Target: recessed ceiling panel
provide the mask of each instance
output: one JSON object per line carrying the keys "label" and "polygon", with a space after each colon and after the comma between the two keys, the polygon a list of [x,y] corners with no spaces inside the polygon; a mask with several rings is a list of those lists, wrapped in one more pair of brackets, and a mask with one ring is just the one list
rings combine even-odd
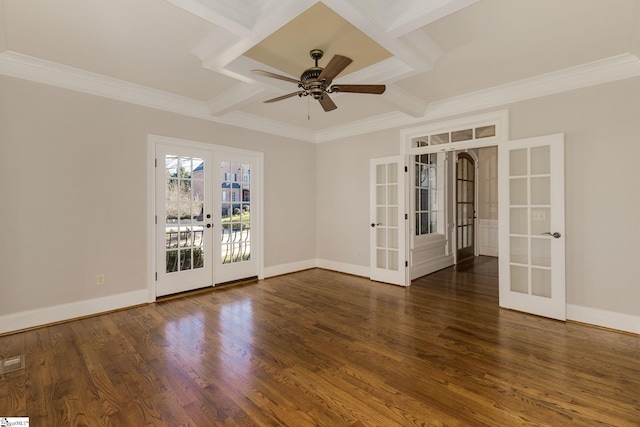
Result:
{"label": "recessed ceiling panel", "polygon": [[313,6],[246,52],[245,56],[279,70],[287,74],[298,78],[304,70],[315,65],[308,52],[313,49],[320,49],[324,51],[324,56],[319,62],[319,67],[324,67],[335,54],[346,56],[355,60],[339,76],[344,76],[382,61],[392,56],[390,52],[371,39],[355,27],[322,3],[318,2]]}

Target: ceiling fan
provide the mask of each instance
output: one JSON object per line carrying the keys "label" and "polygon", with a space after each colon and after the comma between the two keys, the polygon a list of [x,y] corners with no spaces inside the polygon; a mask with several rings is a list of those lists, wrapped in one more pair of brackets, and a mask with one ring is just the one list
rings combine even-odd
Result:
{"label": "ceiling fan", "polygon": [[360,84],[337,84],[330,87],[333,79],[345,69],[352,61],[350,58],[336,54],[330,61],[325,68],[318,67],[318,60],[322,58],[324,52],[319,49],[314,49],[309,52],[311,57],[315,62],[315,66],[307,69],[303,72],[299,80],[262,70],[252,70],[253,73],[260,75],[290,82],[297,84],[300,90],[288,94],[264,101],[266,103],[271,103],[286,99],[297,95],[299,97],[311,95],[314,99],[318,100],[324,110],[328,112],[338,108],[329,96],[330,93],[347,92],[353,93],[380,94],[384,93],[386,85]]}

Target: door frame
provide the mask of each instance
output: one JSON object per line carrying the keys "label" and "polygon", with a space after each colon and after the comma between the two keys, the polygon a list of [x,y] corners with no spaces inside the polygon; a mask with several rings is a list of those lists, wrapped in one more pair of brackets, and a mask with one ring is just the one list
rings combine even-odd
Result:
{"label": "door frame", "polygon": [[[264,153],[255,151],[195,141],[152,134],[148,134],[147,139],[147,222],[146,231],[147,253],[147,301],[151,303],[157,301],[155,288],[156,280],[156,222],[155,217],[156,191],[156,145],[173,145],[179,147],[210,151],[213,157],[219,153],[227,153],[254,157],[256,162],[256,174],[258,178],[257,186],[254,190],[256,194],[252,194],[252,201],[255,200],[258,214],[257,220],[252,226],[256,228],[251,247],[256,249],[257,273],[258,279],[264,279],[264,217],[263,213],[264,175]],[[212,280],[215,280],[215,264]]]}

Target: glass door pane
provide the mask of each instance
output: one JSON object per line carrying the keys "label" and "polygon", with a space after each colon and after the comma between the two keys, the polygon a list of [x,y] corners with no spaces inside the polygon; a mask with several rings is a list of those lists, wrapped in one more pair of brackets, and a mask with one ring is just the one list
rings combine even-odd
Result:
{"label": "glass door pane", "polygon": [[370,217],[371,221],[371,238],[370,275],[373,280],[402,285],[406,285],[405,240],[407,218],[404,213],[405,208],[404,203],[405,198],[404,189],[405,171],[401,156],[391,158],[375,159],[371,161],[370,193],[371,197]]}
{"label": "glass door pane", "polygon": [[507,142],[499,145],[500,237],[499,247],[500,267],[500,306],[563,320],[566,316],[565,297],[564,215],[564,137],[562,134]]}
{"label": "glass door pane", "polygon": [[156,149],[156,221],[157,225],[156,266],[157,271],[156,296],[165,295],[204,287],[212,285],[212,250],[210,229],[212,225],[210,187],[207,181],[210,177],[211,155],[206,151],[177,147],[158,145]]}

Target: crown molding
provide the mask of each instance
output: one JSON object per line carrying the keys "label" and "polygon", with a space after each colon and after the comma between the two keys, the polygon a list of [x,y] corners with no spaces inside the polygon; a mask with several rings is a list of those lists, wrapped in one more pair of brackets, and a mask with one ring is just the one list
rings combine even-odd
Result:
{"label": "crown molding", "polygon": [[282,122],[268,119],[248,113],[237,111],[223,115],[219,121],[226,124],[252,130],[307,142],[317,142],[316,132],[306,129],[286,124]]}
{"label": "crown molding", "polygon": [[[410,110],[415,116],[399,111],[381,115],[318,131],[314,131],[263,118],[251,114],[235,111],[217,117],[211,116],[211,109],[218,111],[219,106],[165,92],[14,52],[6,51],[0,54],[0,74],[157,109],[206,120],[308,142],[320,143],[390,128],[400,127],[513,103],[629,78],[640,77],[640,59],[635,55],[628,53],[557,71],[472,93],[428,104],[422,115],[417,114],[422,107],[417,101]],[[391,102],[401,103],[402,97],[411,96],[390,88],[391,94],[399,99]]]}
{"label": "crown molding", "polygon": [[209,111],[206,103],[189,98],[176,95],[144,86],[113,78],[46,60],[10,51],[0,52],[0,74],[99,96],[149,107],[199,118],[210,118]]}
{"label": "crown molding", "polygon": [[435,102],[428,105],[425,114],[425,119],[430,120],[504,105],[606,83],[629,78],[640,76],[640,59],[634,55],[627,53],[612,57],[521,80],[511,83]]}

